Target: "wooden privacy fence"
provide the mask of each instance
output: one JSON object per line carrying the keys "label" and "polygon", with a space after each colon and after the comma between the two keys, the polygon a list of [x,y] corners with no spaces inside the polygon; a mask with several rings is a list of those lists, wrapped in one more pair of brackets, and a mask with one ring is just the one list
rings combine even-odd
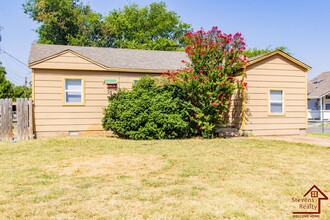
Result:
{"label": "wooden privacy fence", "polygon": [[0,99],[0,126],[1,130],[0,135],[2,141],[11,141],[15,139],[18,140],[27,140],[33,138],[33,120],[32,113],[33,109],[32,99],[20,98],[16,100],[16,103],[13,103],[12,99]]}

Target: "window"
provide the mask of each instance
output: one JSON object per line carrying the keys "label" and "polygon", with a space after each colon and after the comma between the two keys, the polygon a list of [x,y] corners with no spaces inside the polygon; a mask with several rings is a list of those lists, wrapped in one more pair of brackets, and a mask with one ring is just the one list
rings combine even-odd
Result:
{"label": "window", "polygon": [[325,100],[325,110],[330,110],[330,95],[326,95]]}
{"label": "window", "polygon": [[105,85],[106,83],[108,94],[111,94],[112,92],[116,92],[118,88],[117,81],[115,80],[105,80],[104,83]]}
{"label": "window", "polygon": [[79,104],[83,103],[82,84],[83,84],[82,79],[65,79],[65,86],[64,90],[65,96],[65,103],[74,104]]}
{"label": "window", "polygon": [[311,197],[318,197],[318,191],[311,191]]}
{"label": "window", "polygon": [[133,84],[136,85],[137,84],[139,80],[133,80]]}
{"label": "window", "polygon": [[283,90],[270,90],[270,113],[273,114],[280,114],[284,113],[283,97],[284,95]]}
{"label": "window", "polygon": [[330,104],[326,104],[325,109],[326,110],[330,110]]}

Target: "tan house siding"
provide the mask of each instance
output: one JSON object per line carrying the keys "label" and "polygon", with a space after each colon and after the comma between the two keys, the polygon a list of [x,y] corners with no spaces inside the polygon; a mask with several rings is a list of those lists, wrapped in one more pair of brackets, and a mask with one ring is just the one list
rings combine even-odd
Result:
{"label": "tan house siding", "polygon": [[[103,80],[116,80],[119,88],[131,89],[134,81],[146,75],[157,76],[166,69],[177,69],[183,67],[179,58],[186,59],[186,54],[176,52],[170,53],[166,52],[151,52],[136,50],[118,50],[106,48],[90,48],[49,45],[32,45],[29,64],[32,69],[32,96],[35,105],[34,112],[36,137],[63,136],[69,135],[69,131],[78,131],[80,135],[96,135],[105,133],[101,125],[104,107],[108,105],[108,92]],[[228,120],[237,127],[258,135],[281,135],[298,134],[305,130],[307,125],[307,72],[311,67],[280,51],[275,51],[258,57],[252,58],[245,70],[248,86],[245,97],[247,101],[242,104],[243,97],[237,94],[233,99]],[[82,104],[72,104],[64,102],[64,85],[65,79],[82,79]],[[269,114],[269,93],[271,89],[284,91],[284,113],[277,115]],[[246,109],[245,120],[242,121],[242,107]]]}
{"label": "tan house siding", "polygon": [[[246,123],[246,130],[251,132],[255,135],[272,135],[295,134],[301,133],[306,127],[306,109],[307,105],[306,90],[307,74],[303,68],[288,60],[279,55],[275,55],[264,60],[247,67],[246,74],[247,75],[246,82],[248,83],[246,107],[247,116]],[[273,115],[269,113],[269,91],[272,89],[284,90],[284,115]]]}
{"label": "tan house siding", "polygon": [[72,53],[73,52],[66,52],[62,54],[53,58],[48,59],[43,62],[38,63],[33,65],[33,68],[46,69],[55,69],[74,70],[89,70],[100,71],[105,70],[105,67],[103,67],[95,63],[93,63],[89,61],[84,58]]}
{"label": "tan house siding", "polygon": [[[113,79],[117,80],[119,88],[132,89],[133,81],[147,75],[142,73],[123,73],[115,72],[93,71],[54,70],[38,69],[34,69],[34,83],[33,87],[35,108],[35,129],[37,137],[47,136],[68,135],[68,131],[79,131],[81,135],[88,134],[97,134],[104,133],[101,125],[101,121],[103,114],[103,110],[108,104],[108,96],[106,87],[104,84],[104,80]],[[84,80],[85,88],[84,95],[85,101],[84,105],[79,105],[75,106],[69,105],[64,105],[63,98],[63,80],[66,78],[81,78]],[[148,75],[155,76],[160,74],[152,74],[148,73]]]}

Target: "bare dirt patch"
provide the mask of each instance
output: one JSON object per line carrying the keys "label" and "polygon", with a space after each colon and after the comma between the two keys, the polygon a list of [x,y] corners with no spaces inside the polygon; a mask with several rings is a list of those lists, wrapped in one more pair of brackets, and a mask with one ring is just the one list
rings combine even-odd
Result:
{"label": "bare dirt patch", "polygon": [[46,170],[57,173],[60,175],[69,176],[87,177],[96,176],[103,176],[110,175],[119,176],[128,175],[132,176],[132,174],[137,175],[147,174],[162,169],[166,164],[160,156],[152,155],[148,155],[134,154],[130,155],[124,154],[118,155],[109,155],[94,157],[79,157],[68,160],[61,161],[60,163],[46,167]]}

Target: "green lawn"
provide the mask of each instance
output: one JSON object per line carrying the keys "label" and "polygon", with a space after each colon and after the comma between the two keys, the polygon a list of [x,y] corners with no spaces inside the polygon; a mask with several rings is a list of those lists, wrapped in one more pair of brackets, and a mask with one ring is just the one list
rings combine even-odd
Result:
{"label": "green lawn", "polygon": [[307,136],[321,137],[324,138],[330,138],[330,134],[320,133],[307,133]]}
{"label": "green lawn", "polygon": [[[189,140],[135,141],[106,138],[65,138],[63,139],[49,139],[28,141],[15,144],[0,143],[0,219],[32,218],[37,219],[94,219],[98,218],[111,219],[259,219],[285,219],[292,218],[292,211],[296,211],[296,205],[291,202],[291,197],[301,197],[314,183],[330,197],[330,148],[276,141],[249,139],[217,139],[209,140],[193,139]],[[323,202],[321,219],[330,219],[330,200]]]}

